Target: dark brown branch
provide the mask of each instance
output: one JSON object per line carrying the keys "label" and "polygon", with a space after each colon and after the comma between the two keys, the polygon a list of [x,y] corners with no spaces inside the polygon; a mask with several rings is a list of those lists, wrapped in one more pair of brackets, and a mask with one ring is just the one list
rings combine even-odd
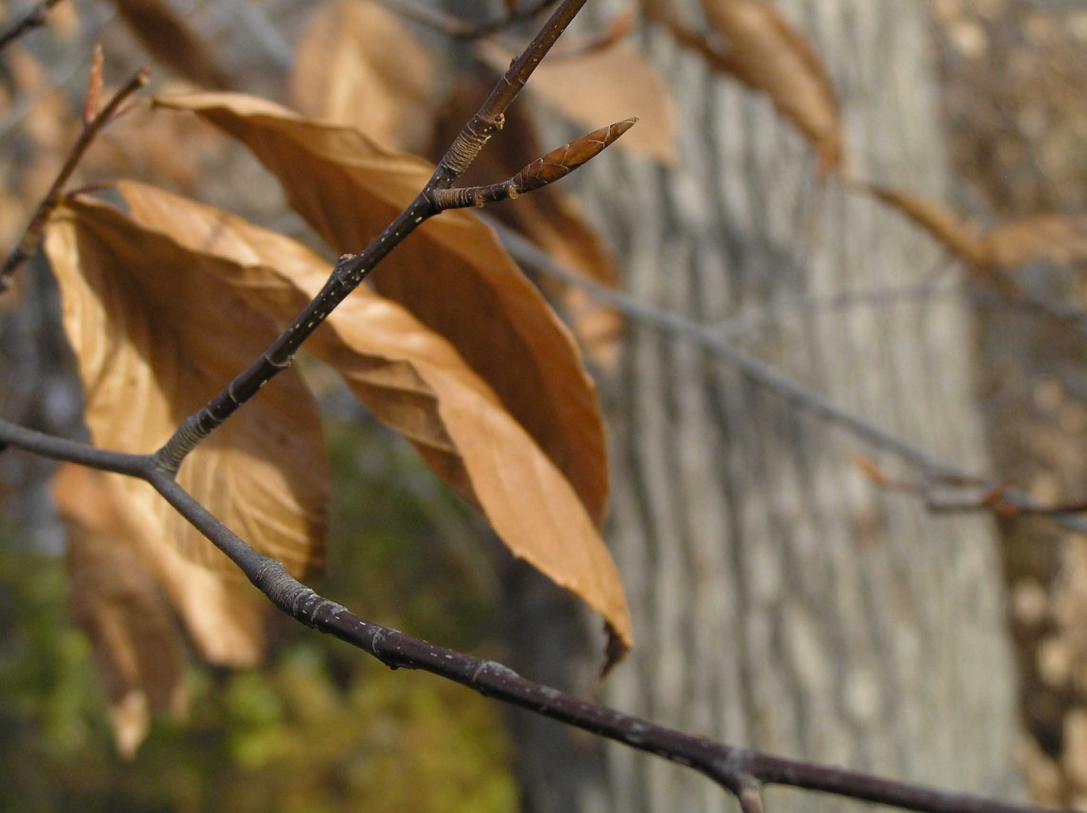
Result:
{"label": "dark brown branch", "polygon": [[142,68],[117,91],[101,111],[85,124],[80,135],[46,194],[42,199],[17,245],[0,268],[0,293],[10,286],[9,279],[37,250],[41,242],[45,226],[53,211],[61,201],[64,188],[87,151],[99,133],[115,118],[124,102],[148,82],[148,68]]}
{"label": "dark brown branch", "polygon": [[[260,554],[208,512],[177,484],[174,475],[185,454],[280,370],[286,368],[306,337],[388,252],[424,220],[440,211],[434,202],[472,162],[491,134],[501,127],[503,113],[547,51],[583,5],[585,0],[566,0],[510,70],[458,138],[418,197],[363,254],[342,257],[325,287],[293,325],[255,363],[205,408],[185,422],[171,441],[153,455],[135,455],[99,450],[89,445],[45,435],[0,420],[0,449],[10,445],[44,456],[139,478],[151,484],[172,506],[236,564],[279,609],[299,621],[366,651],[390,667],[424,670],[466,686],[481,693],[699,771],[736,795],[745,811],[762,813],[761,785],[780,784],[932,813],[1039,813],[1039,808],[956,794],[846,770],[739,749],[676,731],[572,696],[524,678],[502,664],[482,660],[412,638],[397,631],[367,622],[295,580],[279,562]],[[538,161],[511,180],[514,188],[535,188],[571,171],[565,159],[553,166]],[[94,133],[85,132],[42,207],[47,215]],[[91,125],[101,122],[95,132],[115,114],[122,98],[115,97]]]}
{"label": "dark brown branch", "polygon": [[449,188],[476,158],[491,136],[501,128],[505,111],[559,37],[583,6],[586,0],[564,0],[538,34],[511,66],[478,111],[457,136],[428,182],[413,202],[360,254],[342,256],[323,288],[283,334],[252,364],[198,412],[188,417],[156,455],[159,465],[169,471],[176,471],[186,456],[274,376],[291,365],[294,356],[303,343],[339,303],[362,282],[380,261],[422,223],[439,212],[432,201],[435,191]]}
{"label": "dark brown branch", "polygon": [[365,620],[295,580],[280,563],[259,553],[214,517],[177,483],[172,474],[158,466],[153,456],[101,451],[89,445],[41,434],[0,419],[0,442],[41,455],[136,477],[150,484],[188,521],[237,565],[247,578],[283,612],[302,623],[336,637],[382,661],[392,669],[405,668],[426,671],[491,697],[698,771],[738,797],[745,812],[762,813],[761,787],[776,784],[930,813],[1045,813],[1043,808],[949,792],[829,766],[778,757],[725,745],[678,731],[573,696],[522,677],[508,667],[425,642]]}
{"label": "dark brown branch", "polygon": [[41,0],[27,13],[0,32],[0,51],[5,48],[14,41],[33,29],[44,25],[48,12],[61,0]]}
{"label": "dark brown branch", "polygon": [[101,450],[87,444],[49,435],[24,428],[0,418],[0,445],[21,449],[43,457],[70,462],[96,469],[142,478],[146,478],[150,470],[150,457],[146,455],[137,455]]}

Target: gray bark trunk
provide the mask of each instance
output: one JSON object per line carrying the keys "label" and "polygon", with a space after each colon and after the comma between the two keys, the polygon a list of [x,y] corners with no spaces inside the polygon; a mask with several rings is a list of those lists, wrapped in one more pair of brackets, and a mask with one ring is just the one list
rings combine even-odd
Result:
{"label": "gray bark trunk", "polygon": [[[880,493],[851,466],[850,456],[866,450],[859,442],[794,409],[690,345],[631,324],[620,372],[602,388],[609,404],[615,492],[608,536],[631,598],[637,648],[599,690],[606,702],[654,720],[740,745],[992,795],[1015,796],[1019,782],[1012,756],[1016,728],[1013,666],[1004,624],[1001,569],[989,520],[982,517],[931,517],[913,497]],[[818,184],[809,150],[764,100],[709,74],[701,63],[655,31],[643,44],[672,84],[681,112],[681,166],[668,172],[612,150],[582,179],[589,210],[618,249],[626,289],[639,299],[715,326],[775,308],[775,319],[757,320],[742,340],[753,352],[836,402],[933,451],[982,472],[986,462],[971,384],[971,337],[966,309],[956,296],[834,309],[810,304],[846,291],[881,289],[921,282],[941,261],[930,241],[869,200]],[[901,0],[783,0],[779,4],[810,38],[828,64],[843,104],[852,165],[858,176],[941,199],[947,184],[924,8]],[[555,725],[513,715],[527,811],[707,811],[735,809],[730,798],[701,777],[616,746],[599,749]],[[514,655],[524,673],[592,693],[596,648],[575,635],[574,613],[523,571],[512,582]],[[774,790],[768,800],[772,810],[840,809],[841,804]],[[578,641],[583,659],[571,661]]]}

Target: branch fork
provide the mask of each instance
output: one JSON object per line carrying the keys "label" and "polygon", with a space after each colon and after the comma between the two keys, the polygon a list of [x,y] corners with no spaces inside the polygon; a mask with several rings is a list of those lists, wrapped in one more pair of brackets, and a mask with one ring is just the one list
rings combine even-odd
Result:
{"label": "branch fork", "polygon": [[481,208],[490,203],[516,199],[519,195],[536,190],[559,180],[586,163],[612,144],[636,123],[637,118],[633,117],[594,131],[550,152],[527,165],[512,177],[502,182],[485,186],[459,187],[432,190],[429,197],[438,211],[470,207]]}
{"label": "branch fork", "polygon": [[[279,372],[287,367],[307,337],[389,252],[425,220],[444,209],[508,199],[556,181],[597,155],[634,123],[630,119],[591,133],[534,161],[507,181],[486,187],[451,188],[503,121],[503,113],[541,60],[582,7],[586,0],[564,0],[532,43],[518,57],[477,114],[461,132],[418,197],[360,254],[341,256],[323,289],[265,352],[202,409],[187,418],[163,447],[152,454],[119,453],[35,432],[0,419],[0,450],[9,445],[48,457],[140,479],[150,484],[168,503],[232,561],[279,609],[302,623],[332,635],[376,657],[391,668],[421,669],[474,689],[483,694],[697,770],[737,797],[744,812],[762,813],[761,785],[774,783],[933,813],[1042,813],[1040,808],[945,792],[822,765],[791,760],[728,746],[664,727],[527,680],[505,666],[440,647],[366,621],[294,579],[281,563],[258,552],[212,515],[177,482],[175,475],[187,454]],[[147,81],[143,71],[119,91],[87,127],[27,231],[39,235],[73,168],[97,131],[113,117],[124,99]]]}

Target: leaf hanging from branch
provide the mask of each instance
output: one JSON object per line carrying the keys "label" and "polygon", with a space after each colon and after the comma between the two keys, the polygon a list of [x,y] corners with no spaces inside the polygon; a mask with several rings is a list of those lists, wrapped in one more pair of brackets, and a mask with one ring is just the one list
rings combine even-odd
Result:
{"label": "leaf hanging from branch", "polygon": [[[430,221],[386,258],[371,279],[382,294],[401,304],[423,323],[448,340],[562,472],[599,526],[607,506],[608,478],[604,429],[595,388],[582,367],[580,355],[568,331],[497,241],[493,233],[468,211],[452,211]],[[337,252],[358,251],[372,240],[413,199],[429,178],[433,167],[421,159],[389,152],[355,130],[308,121],[269,101],[236,94],[199,94],[158,100],[161,106],[193,111],[244,143],[281,182],[291,204]]]}
{"label": "leaf hanging from branch", "polygon": [[108,475],[68,464],[60,469],[54,483],[54,496],[67,530],[67,555],[73,614],[92,642],[99,671],[108,696],[110,720],[119,754],[130,759],[148,732],[151,711],[168,712],[178,717],[184,715],[187,703],[184,680],[185,647],[171,613],[164,602],[153,575],[138,555],[123,511],[115,513],[105,480]]}
{"label": "leaf hanging from branch", "polygon": [[[274,324],[209,274],[173,263],[174,251],[163,241],[140,241],[117,210],[87,201],[67,203],[57,211],[47,230],[46,250],[62,293],[64,326],[77,360],[86,398],[86,421],[97,446],[143,454],[158,449],[182,420],[215,393],[219,385],[258,357],[277,334]],[[315,401],[294,371],[288,371],[268,386],[260,399],[208,440],[181,469],[177,480],[215,516],[247,537],[253,545],[304,577],[322,567],[329,476]],[[157,538],[171,541],[189,558],[234,575],[233,565],[144,483],[130,479],[123,481],[133,502],[152,515]]]}
{"label": "leaf hanging from branch", "polygon": [[839,104],[831,81],[822,61],[809,43],[770,2],[763,0],[702,0],[702,7],[712,33],[709,37],[685,27],[677,18],[670,4],[645,1],[646,14],[669,29],[679,41],[701,54],[713,69],[733,77],[751,89],[765,93],[778,111],[789,119],[816,151],[822,173],[838,170],[843,160],[843,140]]}
{"label": "leaf hanging from branch", "polygon": [[[362,287],[329,316],[327,326],[317,331],[305,347],[337,370],[360,400],[382,421],[410,439],[437,474],[481,507],[502,540],[516,556],[524,559],[602,614],[624,650],[631,645],[631,632],[625,596],[615,567],[594,523],[568,481],[495,395],[447,342],[398,305]],[[134,218],[132,239],[174,241],[179,266],[206,269],[250,305],[285,326],[327,279],[328,265],[293,240],[257,227],[227,213],[139,184],[124,181],[118,187]]]}
{"label": "leaf hanging from branch", "polygon": [[[630,150],[667,164],[675,163],[678,124],[675,106],[670,89],[661,75],[636,49],[622,43],[584,53],[543,61],[527,86],[528,91],[576,123],[590,128],[635,116],[640,123],[617,143],[618,148]],[[500,72],[506,69],[515,52],[492,40],[482,40],[477,45],[477,54],[487,64]]]}
{"label": "leaf hanging from branch", "polygon": [[936,202],[892,188],[871,184],[862,184],[860,188],[898,211],[927,232],[951,253],[971,268],[981,271],[1010,270],[1039,261],[1067,264],[1087,261],[1087,216],[1040,215],[998,224],[984,232],[979,225]]}
{"label": "leaf hanging from branch", "polygon": [[290,87],[290,96],[299,111],[310,117],[356,128],[382,144],[408,152],[419,152],[427,137],[431,119],[426,107],[433,84],[432,57],[400,19],[375,2],[342,1],[320,5],[299,42]]}
{"label": "leaf hanging from branch", "polygon": [[892,188],[871,184],[861,186],[861,188],[896,210],[926,232],[949,251],[968,265],[976,268],[988,264],[987,252],[979,229],[972,223],[960,217],[942,204]]}
{"label": "leaf hanging from branch", "polygon": [[998,224],[986,233],[985,241],[994,265],[1000,268],[1012,268],[1040,261],[1046,261],[1058,264],[1087,263],[1087,216],[1064,216],[1049,214]]}
{"label": "leaf hanging from branch", "polygon": [[146,734],[151,711],[181,716],[186,710],[184,671],[187,654],[174,618],[179,618],[197,652],[209,662],[225,666],[252,667],[260,661],[264,646],[263,624],[268,605],[248,584],[223,576],[184,558],[163,538],[160,518],[147,502],[134,500],[123,477],[71,465],[61,466],[52,490],[68,533],[68,557],[73,608],[77,620],[90,636],[110,701],[110,716],[119,753],[131,757]]}

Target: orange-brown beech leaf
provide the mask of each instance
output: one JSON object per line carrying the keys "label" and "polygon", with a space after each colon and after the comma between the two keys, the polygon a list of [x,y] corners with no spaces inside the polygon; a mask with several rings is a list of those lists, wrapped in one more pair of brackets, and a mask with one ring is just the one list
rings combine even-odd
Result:
{"label": "orange-brown beech leaf", "polygon": [[[507,547],[601,614],[623,650],[631,645],[630,619],[619,575],[593,521],[564,475],[511,415],[491,388],[465,363],[454,347],[396,304],[363,287],[342,303],[305,346],[335,368],[362,402],[384,423],[406,436],[441,477],[480,506]],[[137,224],[149,236],[156,233],[192,254],[189,263],[215,270],[221,280],[248,303],[285,326],[326,281],[329,265],[296,242],[225,213],[134,182],[122,182],[118,188]]]}
{"label": "orange-brown beech leaf", "polygon": [[[510,203],[493,206],[488,214],[524,235],[565,267],[610,287],[617,287],[620,281],[611,250],[587,221],[578,201],[564,191],[561,185],[550,185]],[[598,306],[582,289],[552,284],[546,277],[542,282],[550,294],[561,299],[569,322],[582,347],[593,360],[610,368],[617,360],[622,319],[613,309]],[[512,176],[518,169],[545,151],[524,107],[515,105],[507,113],[502,131],[495,136],[470,169],[471,176],[482,183]],[[474,113],[480,99],[485,98],[493,83],[488,76],[463,77],[456,82],[438,116],[433,152],[438,152],[455,137],[462,124]]]}
{"label": "orange-brown beech leaf", "polygon": [[67,553],[72,608],[77,622],[92,641],[98,670],[106,691],[117,750],[129,760],[147,735],[152,711],[184,716],[187,701],[184,679],[186,656],[183,640],[152,573],[138,554],[131,521],[117,509],[105,474],[66,464],[59,471],[54,483],[55,498],[67,531]]}
{"label": "orange-brown beech leaf", "polygon": [[[88,200],[74,200],[59,208],[47,229],[46,250],[61,290],[63,323],[78,363],[86,400],[86,421],[96,446],[141,454],[156,450],[179,424],[261,353],[277,334],[276,326],[201,266],[186,264],[188,256],[169,241],[146,239],[114,208]],[[323,565],[329,475],[316,403],[295,371],[288,371],[271,382],[254,401],[205,441],[183,464],[177,479],[201,504],[260,551],[282,562],[291,572],[305,578]],[[143,482],[130,478],[122,481],[133,503],[151,514],[158,538],[172,543],[187,557],[221,573],[236,574],[234,566]]]}
{"label": "orange-brown beech leaf", "polygon": [[823,173],[836,170],[840,166],[843,155],[843,140],[839,106],[836,94],[822,61],[809,43],[770,2],[763,0],[702,0],[702,6],[708,23],[714,35],[710,40],[684,29],[672,19],[664,20],[681,41],[699,51],[714,69],[733,76],[748,87],[766,94],[781,114],[791,121],[816,150]]}
{"label": "orange-brown beech leaf", "polygon": [[343,0],[319,6],[297,46],[295,65],[290,86],[290,96],[296,108],[307,116],[357,128],[380,143],[406,152],[420,152],[427,138],[431,120],[427,105],[433,83],[432,57],[401,19],[374,2]]}
{"label": "orange-brown beech leaf", "polygon": [[891,188],[872,184],[861,184],[861,188],[899,212],[926,232],[950,252],[971,267],[985,267],[989,265],[989,253],[979,229],[974,224],[951,211],[939,203]]}
{"label": "orange-brown beech leaf", "polygon": [[[634,47],[622,43],[590,52],[543,61],[526,87],[545,102],[576,123],[597,128],[602,122],[617,121],[633,116],[639,118],[639,124],[616,144],[620,148],[630,150],[667,164],[675,163],[678,125],[675,105],[668,85],[654,67]],[[516,54],[496,41],[483,39],[476,46],[479,57],[493,68],[503,72]]]}
{"label": "orange-brown beech leaf", "polygon": [[[449,341],[564,474],[596,523],[602,522],[609,490],[604,430],[595,387],[583,369],[580,354],[568,331],[497,241],[495,235],[468,211],[453,211],[427,222],[384,261],[371,278],[380,292],[407,308],[415,317]],[[272,102],[236,94],[198,94],[157,100],[161,106],[193,111],[243,142],[282,183],[290,203],[333,248],[340,252],[361,251],[416,195],[428,180],[433,167],[421,159],[389,152],[356,130],[306,120]]]}
{"label": "orange-brown beech leaf", "polygon": [[209,49],[171,9],[165,0],[112,0],[119,14],[135,37],[146,49],[148,54],[180,76],[200,86],[219,89],[227,89],[232,85],[227,76],[209,55]]}
{"label": "orange-brown beech leaf", "polygon": [[1010,270],[1037,261],[1065,264],[1087,261],[1087,216],[1041,215],[999,224],[985,231],[977,224],[952,212],[938,203],[891,188],[873,185],[861,185],[863,189],[897,210],[926,231],[949,251],[969,266],[977,270]]}
{"label": "orange-brown beech leaf", "polygon": [[1087,261],[1087,216],[1042,215],[999,224],[987,232],[984,239],[993,263],[998,268],[1013,268],[1039,261],[1047,261],[1059,264],[1081,263]]}

